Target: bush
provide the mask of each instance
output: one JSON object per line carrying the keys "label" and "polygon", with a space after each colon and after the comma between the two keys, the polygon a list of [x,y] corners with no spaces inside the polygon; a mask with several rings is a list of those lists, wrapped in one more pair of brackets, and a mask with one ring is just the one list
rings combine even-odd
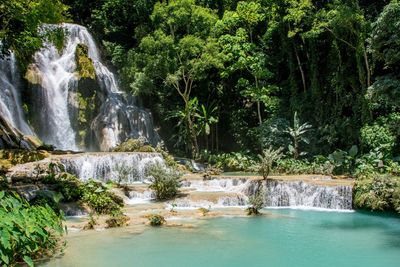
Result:
{"label": "bush", "polygon": [[150,225],[153,226],[160,226],[167,222],[166,221],[164,217],[160,215],[156,214],[151,214],[146,216],[149,221]]}
{"label": "bush", "polygon": [[390,155],[392,151],[395,144],[396,139],[388,128],[377,124],[373,124],[372,126],[368,125],[364,126],[361,130],[361,142],[366,149],[371,150],[378,149],[386,155]]}
{"label": "bush", "polygon": [[71,174],[63,172],[64,173],[55,174],[51,173],[44,179],[44,183],[50,184],[52,189],[57,192],[61,193],[65,202],[77,201],[81,199],[83,194],[82,189],[82,182],[75,176]]}
{"label": "bush", "polygon": [[146,172],[149,177],[151,181],[149,188],[155,191],[157,200],[161,200],[170,199],[176,196],[178,192],[180,186],[181,174],[173,169],[168,169],[158,163],[149,166]]}
{"label": "bush", "polygon": [[107,227],[105,228],[109,228],[122,227],[128,225],[129,220],[130,220],[128,216],[127,216],[122,213],[119,212],[117,213],[112,214],[110,218],[106,220]]}
{"label": "bush", "polygon": [[0,194],[0,216],[1,220],[0,229],[0,266],[12,266],[19,262],[23,261],[30,266],[34,265],[33,261],[42,258],[53,255],[60,249],[60,242],[64,232],[62,225],[62,220],[48,205],[44,206],[32,206],[16,194],[6,194],[3,190]]}
{"label": "bush", "polygon": [[95,212],[99,214],[110,214],[120,212],[124,204],[123,199],[108,190],[108,188],[101,183],[93,180],[90,180],[82,186],[82,191],[83,193],[81,201],[86,204]]}
{"label": "bush", "polygon": [[280,149],[275,150],[271,147],[267,148],[269,149],[264,149],[262,155],[258,155],[259,159],[259,162],[255,165],[254,166],[254,170],[258,172],[259,174],[263,176],[264,179],[268,179],[267,178],[272,168],[272,165],[277,161],[282,158],[283,154],[282,153],[283,148],[278,148]]}
{"label": "bush", "polygon": [[354,206],[355,208],[364,209],[383,211],[396,211],[400,213],[400,177],[393,177],[377,175],[371,179],[360,180],[356,182],[353,190]]}
{"label": "bush", "polygon": [[129,139],[119,145],[112,150],[115,152],[155,152],[154,148],[148,145],[146,139],[142,137],[137,138],[139,139]]}
{"label": "bush", "polygon": [[245,210],[247,211],[247,215],[258,215],[260,214],[259,210],[261,210],[264,206],[265,192],[262,190],[258,190],[254,196],[250,196],[248,201],[249,205],[249,207]]}
{"label": "bush", "polygon": [[210,155],[208,159],[208,163],[213,165],[217,168],[224,169],[222,170],[229,171],[252,171],[252,166],[254,166],[255,162],[253,158],[243,153],[239,152],[234,152],[230,153],[221,153],[223,154]]}

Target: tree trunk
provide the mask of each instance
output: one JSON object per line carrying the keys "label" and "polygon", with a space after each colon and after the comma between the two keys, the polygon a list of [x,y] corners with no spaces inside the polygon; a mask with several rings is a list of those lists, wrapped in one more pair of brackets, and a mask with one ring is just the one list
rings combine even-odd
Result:
{"label": "tree trunk", "polygon": [[301,73],[303,87],[303,91],[306,92],[306,82],[305,75],[300,58],[295,44],[293,44],[294,46],[295,55],[297,60],[298,65],[300,73]]}

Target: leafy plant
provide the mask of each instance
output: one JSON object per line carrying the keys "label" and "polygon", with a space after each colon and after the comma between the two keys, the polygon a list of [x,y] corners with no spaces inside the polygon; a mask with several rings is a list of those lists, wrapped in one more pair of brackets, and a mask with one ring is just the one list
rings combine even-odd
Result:
{"label": "leafy plant", "polygon": [[151,214],[146,216],[149,221],[150,225],[153,226],[162,226],[165,222],[166,224],[166,221],[164,217],[160,215],[156,214]]}
{"label": "leafy plant", "polygon": [[12,266],[22,261],[30,266],[34,266],[34,261],[55,254],[61,247],[61,239],[64,233],[64,229],[62,225],[62,219],[48,205],[42,206],[37,205],[32,206],[16,194],[10,194],[0,191],[0,216],[1,220],[0,229],[0,265],[5,266]]}
{"label": "leafy plant", "polygon": [[248,203],[249,205],[246,210],[248,215],[259,215],[260,213],[260,211],[264,206],[265,193],[264,190],[257,190],[255,195],[249,197]]}
{"label": "leafy plant", "polygon": [[305,135],[312,127],[308,122],[301,124],[297,114],[297,112],[294,113],[293,122],[293,127],[288,127],[286,131],[291,137],[292,139],[292,145],[289,145],[289,150],[293,155],[294,159],[297,159],[298,157],[307,154],[304,152],[300,152],[300,143],[302,142],[308,144],[309,144],[309,140],[305,137]]}
{"label": "leafy plant", "polygon": [[397,177],[392,177],[385,175],[375,175],[372,179],[358,180],[354,187],[354,205],[356,208],[383,211],[396,211],[400,213],[400,179]]}
{"label": "leafy plant", "polygon": [[181,174],[173,169],[168,169],[158,163],[157,163],[150,166],[147,170],[147,175],[150,179],[151,183],[149,188],[155,191],[157,200],[161,200],[170,199],[176,196],[178,192],[180,186]]}
{"label": "leafy plant", "polygon": [[283,157],[283,156],[282,152],[283,148],[280,148],[276,150],[271,147],[268,148],[263,150],[263,153],[260,155],[258,155],[259,161],[254,167],[255,171],[262,175],[264,179],[267,179],[272,169],[273,164]]}
{"label": "leafy plant", "polygon": [[120,197],[109,191],[107,187],[101,183],[93,180],[89,180],[89,181],[85,183],[82,187],[82,191],[83,193],[81,201],[86,204],[95,212],[99,214],[111,214],[120,211],[123,206],[123,201]]}
{"label": "leafy plant", "polygon": [[111,217],[106,220],[107,228],[111,228],[120,227],[126,226],[129,222],[129,217],[125,215],[121,212],[119,212],[111,214]]}

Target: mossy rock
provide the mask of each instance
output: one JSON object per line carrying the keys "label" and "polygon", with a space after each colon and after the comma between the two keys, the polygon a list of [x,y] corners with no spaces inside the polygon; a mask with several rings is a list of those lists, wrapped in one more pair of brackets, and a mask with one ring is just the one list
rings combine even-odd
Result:
{"label": "mossy rock", "polygon": [[94,80],[96,78],[96,74],[94,66],[92,59],[89,58],[88,53],[88,48],[86,45],[82,44],[78,44],[76,48],[75,58],[77,67],[77,72],[79,79],[90,79]]}
{"label": "mossy rock", "polygon": [[5,160],[9,162],[13,165],[20,164],[37,161],[44,159],[50,156],[50,155],[47,151],[41,150],[35,151],[19,150],[15,149],[13,150],[0,150],[0,160]]}
{"label": "mossy rock", "polygon": [[40,85],[42,82],[42,74],[36,65],[31,64],[28,67],[24,77],[31,85]]}
{"label": "mossy rock", "polygon": [[[139,138],[137,139],[129,139],[124,142],[116,147],[115,149],[114,147],[114,152],[148,152],[146,151],[141,151],[139,150],[143,147],[147,147],[149,146],[145,144],[145,142],[144,138]],[[148,149],[149,148],[144,148],[144,150]],[[151,151],[154,152],[154,151],[155,150]]]}
{"label": "mossy rock", "polygon": [[138,149],[137,148],[137,152],[144,152],[151,153],[155,152],[155,149],[149,145],[145,145],[143,146]]}

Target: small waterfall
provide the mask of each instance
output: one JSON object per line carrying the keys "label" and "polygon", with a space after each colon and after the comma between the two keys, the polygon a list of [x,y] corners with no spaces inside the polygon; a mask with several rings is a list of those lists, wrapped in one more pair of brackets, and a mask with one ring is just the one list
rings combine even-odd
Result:
{"label": "small waterfall", "polygon": [[161,155],[157,153],[130,153],[116,152],[114,153],[86,153],[69,156],[63,156],[60,160],[64,166],[66,171],[75,175],[82,180],[86,180],[91,178],[105,182],[109,180],[117,181],[122,177],[122,183],[131,183],[144,181],[145,177],[146,168],[152,164],[157,163],[164,164],[164,161]]}
{"label": "small waterfall", "polygon": [[[352,186],[346,186],[342,185],[334,186],[322,185],[315,183],[309,183],[302,181],[282,181],[273,179],[269,179],[262,184],[265,189],[265,206],[270,207],[319,208],[337,210],[352,210]],[[176,200],[177,207],[189,208],[208,207],[217,207],[246,206],[248,203],[248,197],[254,195],[258,186],[258,182],[254,180],[246,178],[223,178],[210,180],[187,180],[182,183],[182,189],[191,192],[191,194],[200,195],[196,197],[188,197]]]}
{"label": "small waterfall", "polygon": [[10,55],[4,58],[0,58],[0,112],[1,116],[5,118],[13,127],[19,129],[23,134],[33,135],[32,131],[26,122],[23,114],[21,102],[20,97],[20,74],[17,67],[17,64],[14,53],[10,53]]}
{"label": "small waterfall", "polygon": [[266,183],[265,205],[269,207],[308,207],[329,209],[342,210],[348,210],[352,209],[352,186],[326,186],[306,183],[302,181],[283,181],[268,179]]}
{"label": "small waterfall", "polygon": [[[99,149],[106,152],[127,138],[137,138],[141,136],[145,137],[149,142],[154,144],[158,142],[158,137],[153,128],[151,114],[137,107],[134,100],[129,102],[124,94],[119,88],[114,75],[101,61],[98,49],[93,38],[85,27],[73,24],[64,23],[59,25],[43,25],[42,31],[62,29],[65,35],[64,46],[60,51],[50,42],[46,42],[43,48],[34,55],[34,63],[30,65],[28,72],[30,72],[31,82],[37,87],[32,94],[32,103],[35,116],[35,128],[40,138],[47,143],[55,145],[58,149],[73,150]],[[76,51],[78,44],[84,44],[87,48],[88,56],[92,61],[96,77],[93,85],[89,80],[90,86],[86,84],[84,89],[96,94],[96,100],[87,100],[94,102],[99,102],[86,127],[90,132],[91,144],[76,141],[79,134],[78,125],[79,100],[78,91],[79,83],[88,81],[81,81],[77,74]]]}
{"label": "small waterfall", "polygon": [[244,178],[240,179],[215,179],[203,181],[204,180],[190,180],[182,182],[182,187],[191,190],[202,192],[243,192],[248,186],[249,180]]}

